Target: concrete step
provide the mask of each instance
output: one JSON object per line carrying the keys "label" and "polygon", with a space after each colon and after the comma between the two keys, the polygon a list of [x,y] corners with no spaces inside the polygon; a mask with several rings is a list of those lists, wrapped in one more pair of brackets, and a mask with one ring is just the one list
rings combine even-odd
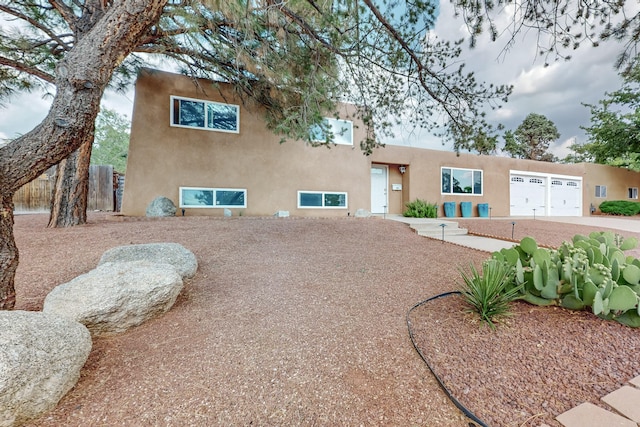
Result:
{"label": "concrete step", "polygon": [[636,423],[640,423],[640,389],[629,386],[623,386],[623,387],[601,398],[601,400],[613,408],[618,412]]}
{"label": "concrete step", "polygon": [[424,219],[420,221],[410,222],[409,225],[418,235],[436,238],[442,238],[444,227],[444,234],[445,238],[448,236],[459,236],[467,234],[468,230],[460,228],[458,222],[434,219],[428,220]]}
{"label": "concrete step", "polygon": [[635,387],[626,385],[600,399],[613,409],[609,411],[593,404],[586,402],[556,417],[556,418],[564,427],[600,427],[604,426],[629,427],[638,427],[638,422],[640,422],[640,387],[640,376],[638,376],[628,382]]}
{"label": "concrete step", "polygon": [[[442,228],[438,227],[438,229],[428,230],[416,230],[417,234],[421,236],[431,237],[436,238],[440,238],[443,236],[443,232]],[[467,235],[468,231],[467,229],[455,228],[456,229],[445,228],[444,233],[445,238],[448,236],[460,236]]]}
{"label": "concrete step", "polygon": [[566,427],[637,427],[637,424],[628,419],[599,407],[588,402],[586,402],[556,417],[556,420]]}

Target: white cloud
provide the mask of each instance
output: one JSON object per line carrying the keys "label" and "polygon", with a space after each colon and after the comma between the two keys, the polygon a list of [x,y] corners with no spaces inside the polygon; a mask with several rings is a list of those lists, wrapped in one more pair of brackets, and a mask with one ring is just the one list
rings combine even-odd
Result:
{"label": "white cloud", "polygon": [[[590,118],[589,109],[581,104],[595,104],[605,97],[605,92],[611,92],[621,87],[622,81],[613,65],[622,45],[614,43],[604,43],[598,48],[585,46],[573,52],[571,61],[556,61],[545,67],[545,58],[537,57],[536,34],[532,31],[518,36],[505,52],[506,34],[495,42],[490,41],[488,35],[482,35],[474,49],[465,48],[462,57],[466,64],[465,70],[474,72],[478,80],[495,84],[513,84],[514,89],[509,101],[499,109],[487,112],[488,119],[495,124],[502,123],[509,129],[515,130],[529,113],[542,114],[555,123],[561,135],[560,139],[549,148],[556,156],[563,157],[569,153],[568,146],[574,142],[586,142],[587,138],[579,126],[588,126]],[[460,18],[454,18],[451,2],[440,2],[440,13],[434,32],[441,39],[455,40],[468,35]],[[424,132],[398,134],[392,143],[438,149],[452,149]],[[503,14],[496,19],[502,25],[506,24],[513,11],[506,7]]]}
{"label": "white cloud", "polygon": [[29,131],[42,121],[48,111],[51,100],[40,93],[32,93],[16,95],[8,100],[4,101],[4,106],[0,106],[0,135],[4,135],[5,139],[15,138]]}

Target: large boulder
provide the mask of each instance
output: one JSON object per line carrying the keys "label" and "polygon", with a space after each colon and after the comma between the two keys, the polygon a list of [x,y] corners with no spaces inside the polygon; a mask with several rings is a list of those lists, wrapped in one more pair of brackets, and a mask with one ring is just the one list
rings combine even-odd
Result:
{"label": "large boulder", "polygon": [[110,262],[125,262],[141,260],[160,263],[167,263],[173,265],[177,270],[183,279],[194,277],[198,266],[196,257],[193,253],[181,245],[176,243],[152,243],[148,244],[129,245],[113,248],[105,252],[101,258],[99,264]]}
{"label": "large boulder", "polygon": [[92,346],[91,336],[86,327],[74,321],[54,315],[40,312],[16,311],[0,311],[0,426],[16,426],[38,417],[56,406],[59,401],[78,381],[81,369],[86,362]]}
{"label": "large boulder", "polygon": [[169,199],[165,197],[156,197],[147,207],[145,212],[147,217],[171,217],[175,216],[177,209],[174,203]]}
{"label": "large boulder", "polygon": [[165,263],[155,263],[147,261],[134,261],[130,262],[109,262],[100,265],[95,269],[53,289],[45,298],[43,311],[72,319],[85,325],[93,336],[111,335],[123,332],[169,310],[173,305],[183,286],[182,278],[172,265]]}

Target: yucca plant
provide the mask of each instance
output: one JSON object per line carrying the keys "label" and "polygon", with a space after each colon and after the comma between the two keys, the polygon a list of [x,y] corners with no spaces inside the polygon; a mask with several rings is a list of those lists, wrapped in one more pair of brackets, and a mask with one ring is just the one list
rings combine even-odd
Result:
{"label": "yucca plant", "polygon": [[476,311],[480,316],[481,320],[486,321],[492,329],[495,329],[494,319],[501,317],[510,315],[510,303],[518,297],[520,293],[520,287],[511,287],[512,278],[510,276],[510,269],[501,262],[491,259],[483,263],[481,276],[473,264],[470,266],[471,274],[469,275],[462,270],[460,270],[463,282],[460,290],[465,300],[472,308],[470,311]]}

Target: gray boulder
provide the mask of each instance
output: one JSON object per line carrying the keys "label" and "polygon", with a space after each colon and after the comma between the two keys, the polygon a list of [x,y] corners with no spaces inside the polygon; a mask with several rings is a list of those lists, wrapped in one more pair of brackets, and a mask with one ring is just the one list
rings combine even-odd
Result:
{"label": "gray boulder", "polygon": [[175,216],[177,209],[174,203],[169,199],[165,197],[157,197],[146,207],[146,217],[171,217]]}
{"label": "gray boulder", "polygon": [[167,263],[174,266],[183,279],[190,278],[194,276],[198,267],[197,260],[194,254],[183,246],[176,243],[152,243],[148,244],[129,245],[113,248],[105,252],[101,258],[99,264],[110,262],[120,262],[137,261],[141,260],[160,263]]}
{"label": "gray boulder", "polygon": [[357,209],[355,213],[355,217],[358,218],[367,218],[371,217],[371,213],[368,211],[364,209]]}
{"label": "gray boulder", "polygon": [[95,269],[53,289],[45,298],[43,312],[53,314],[72,319],[85,325],[93,336],[111,335],[123,332],[169,310],[173,305],[183,286],[181,277],[172,265],[142,261],[110,262],[102,264]]}
{"label": "gray boulder", "polygon": [[38,417],[55,407],[59,401],[78,381],[81,369],[88,358],[92,345],[91,337],[86,327],[72,320],[41,312],[15,311],[0,311],[0,426],[16,426]]}

